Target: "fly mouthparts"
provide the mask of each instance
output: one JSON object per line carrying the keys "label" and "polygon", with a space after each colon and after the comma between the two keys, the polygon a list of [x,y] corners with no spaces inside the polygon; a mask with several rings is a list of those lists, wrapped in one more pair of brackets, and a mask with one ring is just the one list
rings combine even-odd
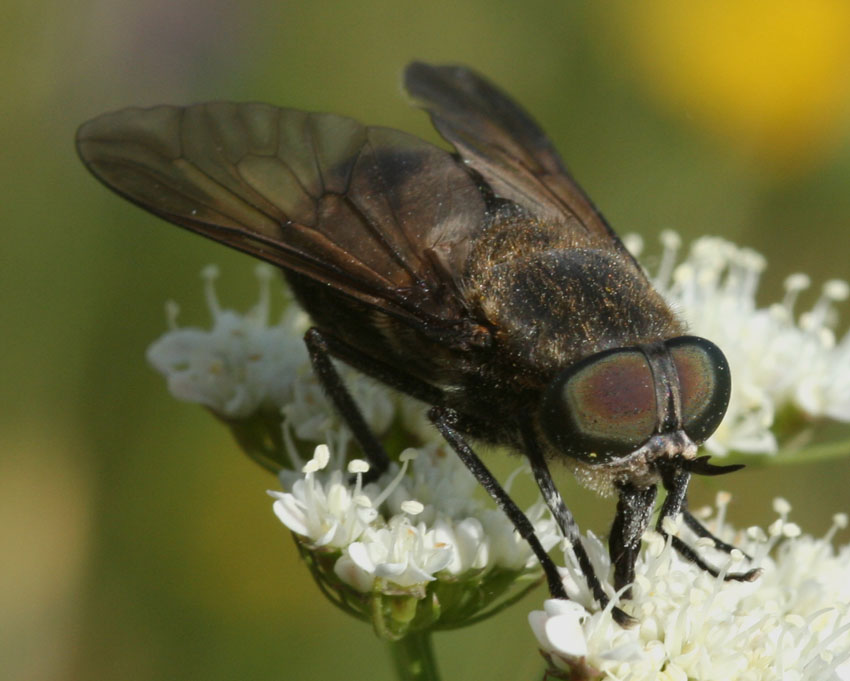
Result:
{"label": "fly mouthparts", "polygon": [[710,457],[706,455],[692,460],[687,461],[682,465],[688,472],[701,475],[712,476],[722,475],[734,472],[740,470],[746,466],[743,464],[717,465],[709,463]]}

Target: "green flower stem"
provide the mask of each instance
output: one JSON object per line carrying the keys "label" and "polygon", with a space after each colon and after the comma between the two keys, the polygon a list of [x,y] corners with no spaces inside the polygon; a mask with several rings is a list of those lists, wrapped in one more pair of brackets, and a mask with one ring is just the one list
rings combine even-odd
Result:
{"label": "green flower stem", "polygon": [[440,677],[433,649],[431,634],[427,631],[413,631],[399,640],[388,643],[390,652],[399,681],[439,681]]}
{"label": "green flower stem", "polygon": [[743,463],[749,465],[771,465],[802,464],[850,456],[850,437],[837,441],[829,441],[811,445],[793,450],[782,448],[775,454],[767,455],[760,455],[732,453],[728,458],[723,460],[723,464],[730,463]]}

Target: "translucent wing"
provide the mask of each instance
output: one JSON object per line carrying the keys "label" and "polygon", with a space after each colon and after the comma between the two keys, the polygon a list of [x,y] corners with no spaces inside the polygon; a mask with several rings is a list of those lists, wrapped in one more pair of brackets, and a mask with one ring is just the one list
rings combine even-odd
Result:
{"label": "translucent wing", "polygon": [[466,236],[485,222],[484,200],[468,172],[449,153],[405,133],[385,128],[366,127],[347,117],[276,108],[265,104],[216,102],[184,107],[131,108],[102,116],[82,125],[77,134],[78,153],[94,175],[116,192],[167,220],[282,267],[301,273],[419,327],[427,321],[444,323],[463,318],[464,310],[453,280],[462,269]]}
{"label": "translucent wing", "polygon": [[428,112],[441,135],[455,147],[467,163],[479,173],[498,195],[522,206],[541,219],[562,222],[568,228],[583,230],[591,240],[597,239],[624,250],[618,238],[587,196],[569,174],[555,148],[534,120],[508,96],[478,74],[464,67],[452,66],[434,66],[414,61],[406,69],[404,82],[407,90]]}

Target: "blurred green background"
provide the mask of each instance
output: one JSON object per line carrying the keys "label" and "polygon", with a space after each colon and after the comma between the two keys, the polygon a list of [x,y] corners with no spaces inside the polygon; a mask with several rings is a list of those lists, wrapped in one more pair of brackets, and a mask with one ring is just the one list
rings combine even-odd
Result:
{"label": "blurred green background", "polygon": [[[686,237],[715,233],[763,252],[770,262],[760,294],[763,303],[778,300],[785,275],[802,269],[816,281],[850,275],[850,5],[840,0],[601,3],[548,1],[317,2],[198,0],[56,0],[7,5],[0,43],[5,97],[0,119],[3,229],[0,453],[0,668],[8,679],[390,679],[389,662],[369,628],[336,611],[319,597],[264,492],[276,482],[240,455],[225,430],[198,407],[176,403],[142,357],[146,346],[165,329],[163,301],[173,297],[183,305],[183,323],[206,320],[198,272],[209,261],[222,265],[222,298],[240,308],[255,299],[251,261],[152,218],[102,189],[76,160],[72,140],[77,124],[104,111],[129,105],[221,99],[253,100],[341,113],[434,138],[424,115],[410,108],[399,90],[400,71],[410,58],[470,64],[502,84],[540,120],[581,182],[620,232],[640,232],[653,252],[657,232],[672,226]],[[735,496],[730,516],[739,525],[769,522],[771,497],[787,496],[803,529],[819,535],[847,504],[848,461],[744,471],[721,481]],[[440,634],[436,641],[446,679],[538,679],[541,665],[525,616],[544,596],[543,592],[473,630]],[[595,499],[564,479],[564,489],[583,527],[604,531],[613,510],[612,501]],[[698,479],[692,488],[695,507],[714,498],[717,483]]]}

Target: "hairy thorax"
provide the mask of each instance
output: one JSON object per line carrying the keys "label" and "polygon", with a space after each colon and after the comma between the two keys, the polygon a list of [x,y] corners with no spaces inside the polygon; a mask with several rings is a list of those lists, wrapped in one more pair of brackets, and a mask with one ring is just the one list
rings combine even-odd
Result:
{"label": "hairy thorax", "polygon": [[683,327],[625,249],[575,237],[575,230],[564,230],[532,220],[511,220],[494,226],[477,241],[471,255],[466,297],[489,323],[494,333],[494,352],[502,354],[518,372],[525,372],[529,380],[547,380],[551,375],[585,357],[607,349],[651,343],[682,334]]}

